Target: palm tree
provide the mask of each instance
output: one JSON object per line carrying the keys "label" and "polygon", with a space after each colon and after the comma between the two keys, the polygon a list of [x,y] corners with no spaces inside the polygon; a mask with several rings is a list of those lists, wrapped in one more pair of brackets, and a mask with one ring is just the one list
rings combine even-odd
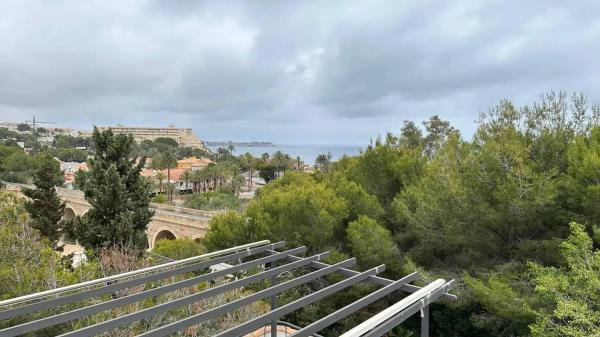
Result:
{"label": "palm tree", "polygon": [[256,160],[251,154],[247,152],[244,156],[244,162],[247,167],[250,179],[249,184],[249,190],[252,190],[254,169],[255,171]]}
{"label": "palm tree", "polygon": [[162,169],[167,169],[167,176],[168,182],[171,182],[170,175],[170,170],[177,167],[177,159],[174,154],[170,151],[166,151],[168,152],[164,152],[159,156],[158,161],[158,167]]}
{"label": "palm tree", "polygon": [[278,151],[274,153],[272,157],[272,161],[277,170],[277,174],[278,178],[280,176],[280,172],[285,166],[286,159],[286,155],[282,152]]}
{"label": "palm tree", "polygon": [[235,145],[234,147],[233,143],[229,143],[227,147],[228,150],[231,155],[233,155],[233,153],[235,150]]}
{"label": "palm tree", "polygon": [[204,184],[205,180],[204,169],[198,169],[200,170],[195,170],[191,172],[191,176],[190,180],[192,181],[193,185],[193,192],[196,193],[200,190],[199,189],[200,184]]}
{"label": "palm tree", "polygon": [[332,156],[330,152],[326,153],[328,154],[320,154],[316,157],[315,162],[315,166],[320,170],[325,173],[329,171],[331,163]]}
{"label": "palm tree", "polygon": [[176,191],[176,185],[170,182],[167,182],[165,185],[165,191],[167,195],[169,200],[172,201],[174,192]]}
{"label": "palm tree", "polygon": [[162,193],[162,189],[163,183],[167,177],[166,176],[163,171],[159,171],[155,174],[154,178],[157,182],[159,193]]}
{"label": "palm tree", "polygon": [[300,171],[300,167],[302,162],[301,163],[301,159],[300,156],[297,156],[296,161],[296,168],[299,172]]}
{"label": "palm tree", "polygon": [[186,195],[188,192],[188,183],[192,178],[192,171],[189,169],[187,169],[182,172],[181,177],[185,182],[185,187]]}
{"label": "palm tree", "polygon": [[244,176],[237,174],[238,175],[234,175],[231,179],[231,183],[232,189],[233,194],[237,197],[239,197],[239,195],[241,187],[245,180]]}
{"label": "palm tree", "polygon": [[216,170],[217,164],[210,164],[203,169],[205,176],[205,180],[208,182],[212,182],[211,186],[214,191],[216,189],[217,179]]}

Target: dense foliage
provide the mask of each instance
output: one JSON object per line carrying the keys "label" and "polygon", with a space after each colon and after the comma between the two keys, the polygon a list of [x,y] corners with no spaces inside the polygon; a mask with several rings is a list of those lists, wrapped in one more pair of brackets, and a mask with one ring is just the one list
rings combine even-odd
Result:
{"label": "dense foliage", "polygon": [[133,154],[134,144],[133,138],[129,135],[114,135],[110,129],[102,132],[95,128],[93,135],[95,157],[88,161],[89,171],[79,171],[76,177],[76,184],[84,193],[86,199],[91,205],[90,210],[84,215],[75,219],[66,226],[70,235],[86,247],[93,248],[112,246],[128,247],[143,249],[147,247],[147,237],[145,231],[153,213],[149,208],[150,199],[149,194],[149,183],[139,176],[146,160],[136,160]]}
{"label": "dense foliage", "polygon": [[[100,275],[96,263],[89,263],[79,268],[72,268],[69,263],[60,257],[47,240],[40,236],[39,231],[29,226],[30,219],[25,209],[23,200],[9,193],[0,191],[0,300],[7,299],[95,278]],[[0,323],[0,328],[4,327],[12,322],[5,320]],[[37,336],[45,336],[50,335],[47,331],[41,330]]]}
{"label": "dense foliage", "polygon": [[9,181],[7,182],[25,183],[29,178],[29,174],[28,170],[32,167],[33,158],[25,153],[22,149],[17,146],[0,145],[0,180]]}
{"label": "dense foliage", "polygon": [[23,194],[31,200],[25,202],[25,207],[29,213],[31,218],[31,226],[39,231],[43,236],[47,237],[50,241],[55,242],[59,239],[61,227],[60,223],[64,212],[65,202],[61,201],[56,192],[55,187],[61,186],[64,180],[62,172],[59,166],[59,162],[47,154],[36,156],[32,177],[36,189],[24,188],[22,190]]}
{"label": "dense foliage", "polygon": [[530,263],[529,268],[531,272],[536,292],[547,305],[542,307],[538,313],[536,323],[531,326],[532,336],[549,337],[568,336],[573,337],[596,336],[600,335],[600,250],[593,251],[593,242],[586,232],[584,226],[576,223],[571,223],[571,234],[568,239],[561,243],[561,254],[567,264],[561,268],[551,267],[544,267],[534,263]]}
{"label": "dense foliage", "polygon": [[[589,107],[583,94],[550,93],[542,96],[540,102],[519,108],[506,100],[481,115],[473,140],[466,140],[447,122],[435,116],[423,123],[424,131],[412,122],[406,122],[398,135],[389,134],[383,139],[377,139],[357,156],[344,158],[332,164],[322,157],[316,174],[287,174],[262,188],[243,215],[228,214],[215,218],[204,243],[210,250],[261,239],[286,240],[292,245],[307,245],[311,251],[333,250],[357,257],[362,268],[385,262],[391,276],[398,277],[410,270],[425,268],[435,276],[458,279],[461,300],[456,303],[436,305],[432,311],[434,336],[510,336],[535,334],[548,328],[569,309],[569,320],[560,323],[565,326],[547,334],[562,335],[571,328],[571,335],[589,335],[592,326],[600,323],[596,317],[597,309],[589,305],[595,297],[582,298],[571,289],[561,289],[562,293],[546,290],[550,268],[559,268],[568,280],[575,280],[569,273],[584,275],[577,282],[591,292],[599,271],[590,267],[585,273],[570,261],[560,244],[569,234],[569,222],[580,222],[579,233],[587,232],[599,241],[600,205],[600,106]],[[573,297],[575,302],[567,302],[564,297]]]}

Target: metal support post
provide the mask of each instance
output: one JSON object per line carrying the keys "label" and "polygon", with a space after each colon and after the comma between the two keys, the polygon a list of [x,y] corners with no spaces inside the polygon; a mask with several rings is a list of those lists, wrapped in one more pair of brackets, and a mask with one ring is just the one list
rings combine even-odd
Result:
{"label": "metal support post", "polygon": [[421,318],[421,337],[429,337],[429,317],[430,319],[429,310],[429,305],[427,305],[422,309]]}
{"label": "metal support post", "polygon": [[[271,323],[271,337],[277,337],[277,319],[274,319]],[[271,307],[271,311],[277,309],[277,294],[273,294],[270,299]],[[270,282],[270,286],[273,287],[278,284],[277,283],[277,275],[273,275],[271,278]],[[272,261],[270,267],[272,268],[276,268],[277,266],[277,261]]]}

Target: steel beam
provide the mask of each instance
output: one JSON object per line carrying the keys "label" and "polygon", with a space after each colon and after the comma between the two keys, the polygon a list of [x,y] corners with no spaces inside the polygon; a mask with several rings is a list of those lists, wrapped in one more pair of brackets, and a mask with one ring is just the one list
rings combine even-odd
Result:
{"label": "steel beam", "polygon": [[94,285],[106,283],[118,279],[137,275],[169,267],[183,264],[217,256],[228,253],[244,250],[263,245],[269,244],[270,240],[264,240],[230,248],[196,256],[185,259],[145,268],[120,274],[97,279],[63,287],[26,295],[6,300],[0,301],[0,307],[4,307],[54,295],[83,288],[86,288]]}
{"label": "steel beam", "polygon": [[375,275],[385,270],[385,265],[381,265],[379,266],[365,271],[336,283],[299,299],[242,324],[214,336],[215,337],[238,337],[255,330],[263,326],[270,321],[313,303],[323,298],[357,283],[366,280],[370,276]]}
{"label": "steel beam", "polygon": [[254,260],[219,271],[205,274],[195,277],[145,291],[127,296],[104,302],[37,320],[0,330],[0,337],[8,337],[15,336],[55,325],[91,315],[100,312],[132,303],[173,291],[179,289],[197,284],[229,274],[267,263],[272,263],[275,261],[286,258],[289,254],[299,254],[305,251],[307,247],[299,247],[294,249]]}
{"label": "steel beam", "polygon": [[139,335],[145,337],[151,337],[166,336],[170,334],[184,329],[191,326],[201,323],[262,299],[306,283],[318,278],[334,272],[340,268],[352,266],[356,263],[356,259],[352,258],[330,266],[304,275],[282,283],[231,302],[184,319],[155,329]]}
{"label": "steel beam", "polygon": [[293,337],[308,337],[348,316],[387,295],[399,289],[406,284],[417,280],[419,276],[416,272],[414,272],[364,297],[316,321],[292,334]]}
{"label": "steel beam", "polygon": [[365,337],[379,337],[384,335],[413,315],[420,311],[440,297],[446,292],[453,282],[453,280],[448,282],[442,287],[434,291],[428,296],[422,300],[416,302],[397,314],[392,317],[388,320],[380,325],[375,327],[370,331],[362,336]]}
{"label": "steel beam", "polygon": [[426,305],[425,307],[421,309],[421,315],[422,313],[421,320],[421,337],[429,337],[429,317],[430,319],[429,310],[429,305]]}
{"label": "steel beam", "polygon": [[[394,281],[389,279],[377,276],[370,276],[369,281],[379,285],[386,286],[394,282]],[[409,293],[413,293],[421,289],[421,287],[410,284],[407,284],[403,286],[401,290]],[[336,272],[344,276],[352,276],[357,274],[359,272],[352,270],[343,268]],[[309,266],[315,269],[320,269],[329,265],[321,262],[314,262]],[[457,299],[456,295],[446,293],[442,295],[442,299],[447,300],[453,301]],[[296,257],[290,256],[287,260],[294,261],[298,258]],[[278,253],[274,251],[270,251],[270,253]]]}
{"label": "steel beam", "polygon": [[251,283],[265,279],[283,272],[308,265],[309,263],[320,259],[326,257],[328,252],[313,256],[266,271],[254,275],[194,294],[132,313],[93,325],[61,335],[65,337],[67,336],[76,337],[92,336],[136,321],[186,305],[191,304],[240,287]]}
{"label": "steel beam", "polygon": [[221,256],[213,259],[195,263],[191,265],[168,270],[108,285],[69,295],[63,296],[37,303],[33,303],[0,312],[0,320],[6,319],[51,308],[56,306],[63,305],[102,295],[108,293],[128,288],[142,284],[193,271],[203,269],[215,264],[234,260],[241,257],[245,257],[258,254],[269,250],[272,246],[279,248],[285,245],[284,241],[277,243],[252,249],[248,249],[232,254]]}

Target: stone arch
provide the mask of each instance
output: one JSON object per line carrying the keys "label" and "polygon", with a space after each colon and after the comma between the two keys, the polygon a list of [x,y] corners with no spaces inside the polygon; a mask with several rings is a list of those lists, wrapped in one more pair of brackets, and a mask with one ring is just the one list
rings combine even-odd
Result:
{"label": "stone arch", "polygon": [[65,207],[64,212],[62,218],[64,220],[71,220],[75,218],[76,217],[76,213],[75,212],[72,208],[68,207]]}
{"label": "stone arch", "polygon": [[154,240],[154,244],[161,240],[174,240],[177,238],[175,234],[171,231],[166,229],[162,229],[158,231],[158,232],[155,236]]}

